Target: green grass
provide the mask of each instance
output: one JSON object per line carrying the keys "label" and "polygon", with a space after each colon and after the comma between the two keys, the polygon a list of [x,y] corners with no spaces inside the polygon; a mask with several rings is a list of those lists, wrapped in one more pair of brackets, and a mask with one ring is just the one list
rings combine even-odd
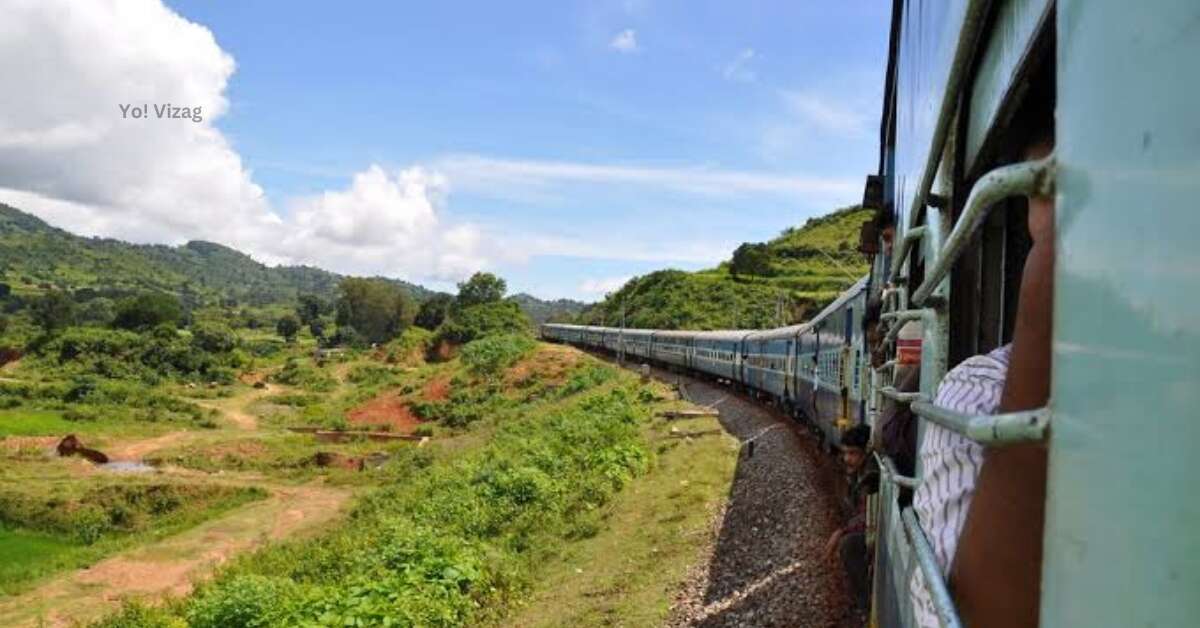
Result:
{"label": "green grass", "polygon": [[[660,626],[666,617],[672,597],[690,565],[695,563],[709,534],[711,517],[728,495],[737,460],[737,441],[723,433],[715,417],[668,422],[657,421],[644,427],[645,438],[657,449],[656,461],[647,474],[635,480],[584,528],[595,534],[567,543],[560,555],[542,565],[527,604],[512,616],[504,618],[498,625],[534,628],[593,626]],[[703,432],[707,435],[688,440],[669,436],[671,426],[686,432]]]}
{"label": "green grass", "polygon": [[14,409],[0,410],[0,436],[36,436],[63,435],[74,433],[82,435],[119,432],[124,433],[134,432],[141,433],[155,431],[154,426],[121,420],[89,421],[74,421],[66,419],[62,411],[37,409],[18,408]]}
{"label": "green grass", "polygon": [[[92,480],[60,480],[50,481],[29,479],[18,484],[6,483],[0,487],[0,519],[8,523],[0,523],[0,595],[11,595],[30,588],[46,577],[65,570],[87,566],[118,551],[175,534],[246,503],[267,497],[265,491],[256,488],[144,483],[139,480],[110,485],[118,492],[97,490]],[[175,487],[180,492],[163,499],[162,486]]]}
{"label": "green grass", "polygon": [[3,583],[17,583],[33,574],[42,573],[53,570],[54,565],[69,562],[71,555],[79,552],[85,547],[77,542],[49,534],[10,529],[0,526],[0,592],[4,589]]}

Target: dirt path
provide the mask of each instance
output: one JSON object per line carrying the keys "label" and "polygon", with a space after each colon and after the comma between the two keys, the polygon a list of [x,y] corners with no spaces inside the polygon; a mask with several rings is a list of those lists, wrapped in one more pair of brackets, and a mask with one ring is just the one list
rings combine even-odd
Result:
{"label": "dirt path", "polygon": [[[253,389],[242,394],[227,398],[211,400],[191,400],[197,405],[203,408],[217,411],[228,425],[240,431],[256,431],[258,427],[257,417],[246,410],[250,405],[266,396],[283,392],[279,386],[269,386],[261,389]],[[213,439],[215,433],[210,431],[180,430],[159,436],[113,445],[104,451],[114,460],[140,460],[150,454],[160,450],[196,441]]]}
{"label": "dirt path", "polygon": [[122,596],[184,595],[196,580],[211,574],[215,568],[235,555],[261,546],[268,542],[309,532],[338,516],[350,496],[349,490],[316,484],[299,486],[275,487],[267,499],[248,505],[174,536],[112,556],[88,568],[56,578],[25,594],[0,600],[0,626],[68,626],[93,619],[117,607]]}
{"label": "dirt path", "polygon": [[150,453],[185,443],[199,440],[209,437],[208,433],[197,431],[176,431],[159,436],[122,443],[107,447],[104,452],[113,460],[126,461],[140,461]]}
{"label": "dirt path", "polygon": [[277,384],[270,384],[260,388],[254,388],[242,394],[227,398],[210,400],[194,400],[195,403],[201,407],[219,412],[227,422],[238,429],[252,431],[258,429],[258,418],[246,410],[249,406],[267,396],[287,392],[288,388]]}

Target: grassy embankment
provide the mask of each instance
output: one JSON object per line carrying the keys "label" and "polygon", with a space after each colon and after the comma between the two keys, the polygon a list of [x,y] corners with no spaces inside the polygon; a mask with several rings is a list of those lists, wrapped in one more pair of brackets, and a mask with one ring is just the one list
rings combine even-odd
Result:
{"label": "grassy embankment", "polygon": [[313,539],[275,545],[233,563],[191,597],[156,610],[132,605],[104,625],[158,625],[182,619],[192,626],[334,624],[457,625],[476,623],[567,624],[575,620],[551,609],[564,603],[585,616],[620,617],[626,625],[650,625],[662,618],[674,587],[704,539],[709,515],[726,493],[736,453],[734,443],[713,430],[716,421],[700,419],[680,428],[710,433],[690,439],[672,438],[669,425],[650,417],[668,391],[568,349],[548,346],[532,347],[527,340],[501,338],[467,347],[461,358],[434,375],[435,382],[450,374],[450,393],[416,406],[445,432],[427,448],[408,448],[376,473],[378,488],[368,490],[342,524]]}

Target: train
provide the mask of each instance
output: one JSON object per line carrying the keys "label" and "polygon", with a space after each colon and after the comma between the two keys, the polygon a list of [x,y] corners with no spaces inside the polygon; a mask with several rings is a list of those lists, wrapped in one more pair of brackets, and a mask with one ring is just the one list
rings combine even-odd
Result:
{"label": "train", "polygon": [[[1200,235],[1200,83],[1191,80],[1200,51],[1200,5],[1193,0],[1160,0],[1144,3],[1055,0],[894,0],[880,122],[878,163],[865,181],[862,205],[876,210],[876,219],[863,226],[860,244],[871,270],[814,318],[801,324],[766,330],[679,331],[547,324],[540,329],[545,339],[609,351],[718,379],[765,399],[812,426],[828,444],[854,424],[878,426],[885,400],[911,404],[921,441],[934,425],[979,443],[989,452],[1018,447],[1040,448],[1047,460],[1041,554],[1033,626],[1192,626],[1200,615],[1200,523],[1190,471],[1200,433],[1200,262],[1195,241]],[[1031,196],[1054,198],[1054,257],[1048,403],[1032,410],[980,416],[959,415],[932,404],[943,377],[962,361],[1012,342],[1030,236],[1025,227]],[[883,479],[870,502],[868,534],[873,552],[870,627],[998,625],[987,617],[964,620],[955,588],[935,559],[925,523],[902,494],[921,485],[924,462],[918,457],[911,476],[900,475],[891,459],[876,452]],[[896,390],[900,330],[914,323],[919,327],[919,383],[913,391]],[[868,304],[882,308],[882,347],[869,346],[860,322]],[[1051,153],[1033,160],[1020,152],[1048,130]],[[922,614],[915,607],[911,587],[919,575],[930,601]]]}
{"label": "train", "polygon": [[806,323],[773,329],[697,331],[657,330],[563,324],[542,324],[540,334],[546,340],[571,344],[656,363],[671,368],[692,372],[735,386],[768,401],[798,419],[811,419],[811,424],[824,438],[827,445],[832,446],[842,431],[865,420],[866,405],[862,319],[866,303],[868,277],[863,277]]}

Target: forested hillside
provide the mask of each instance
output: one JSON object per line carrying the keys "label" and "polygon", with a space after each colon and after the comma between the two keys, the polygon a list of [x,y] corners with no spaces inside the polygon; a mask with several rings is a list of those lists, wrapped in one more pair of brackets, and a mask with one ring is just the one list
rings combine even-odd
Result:
{"label": "forested hillside", "polygon": [[[111,239],[81,237],[51,226],[38,218],[0,203],[0,269],[15,292],[35,292],[52,287],[64,290],[92,289],[100,293],[120,294],[147,291],[168,292],[178,295],[184,303],[199,304],[217,300],[255,305],[293,301],[299,294],[313,294],[332,300],[342,277],[338,274],[307,266],[269,267],[234,249],[210,242],[195,241],[176,247],[161,245],[137,245]],[[390,279],[419,300],[433,293],[420,286]]]}
{"label": "forested hillside", "polygon": [[624,305],[626,327],[674,329],[756,328],[800,322],[817,312],[868,270],[857,246],[860,225],[871,218],[871,211],[854,205],[811,220],[801,227],[788,229],[766,243],[745,243],[734,251],[731,258],[712,269],[695,272],[663,270],[632,279],[620,289],[585,311],[579,318],[582,323],[600,325],[619,325]]}
{"label": "forested hillside", "polygon": [[[0,202],[0,280],[16,295],[37,295],[51,288],[84,295],[116,297],[145,292],[164,292],[176,295],[188,310],[206,305],[245,306],[289,305],[302,295],[313,295],[325,301],[334,301],[343,275],[310,266],[267,266],[236,250],[213,242],[191,241],[182,246],[138,245],[107,238],[85,238],[55,227],[34,216]],[[585,304],[568,300],[544,301],[525,293],[510,297],[536,322],[576,315]],[[405,281],[383,278],[379,279],[403,289],[417,301],[424,301],[439,293]]]}

